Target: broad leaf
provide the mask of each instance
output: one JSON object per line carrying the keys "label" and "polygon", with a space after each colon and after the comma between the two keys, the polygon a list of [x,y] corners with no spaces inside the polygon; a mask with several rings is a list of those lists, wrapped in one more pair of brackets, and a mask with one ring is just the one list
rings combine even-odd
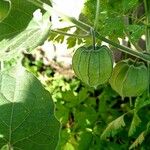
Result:
{"label": "broad leaf", "polygon": [[37,10],[33,18],[33,13],[37,8],[32,4],[26,1],[19,1],[15,0],[13,1],[12,2],[12,8],[8,16],[5,20],[0,23],[0,60],[6,60],[16,56],[19,53],[25,50],[32,50],[36,47],[44,42],[47,38],[49,31],[50,24],[49,19],[49,14],[45,14],[42,18],[42,14]]}
{"label": "broad leaf", "polygon": [[34,6],[34,5],[30,3],[25,0],[25,1],[12,0],[11,3],[11,10],[8,16],[4,21],[0,23],[0,41],[5,38],[7,38],[7,39],[12,37],[21,32],[25,29],[32,18],[33,13],[37,8],[38,10],[38,8]]}
{"label": "broad leaf", "polygon": [[[39,8],[37,7],[31,3],[26,0],[11,0],[11,5],[11,10],[8,16],[4,21],[0,23],[0,41],[5,38],[7,39],[12,37],[21,32],[27,27],[33,16],[33,12],[37,9]],[[41,0],[44,2],[50,1],[48,0]],[[9,1],[10,1],[10,0],[6,0]],[[5,0],[1,0],[3,1]]]}
{"label": "broad leaf", "polygon": [[39,81],[31,74],[23,69],[21,66],[17,68],[12,68],[11,70],[0,73],[0,131],[0,148],[5,150],[12,149],[16,150],[19,149],[28,150],[32,149],[37,150],[41,149],[48,150],[50,149],[53,150],[55,149],[58,141],[59,135],[59,123],[56,119],[54,115],[54,106],[50,95],[48,91],[46,91]]}
{"label": "broad leaf", "polygon": [[[36,47],[41,44],[47,39],[49,32],[49,22],[45,22],[47,21],[40,23],[42,22],[36,22],[33,17],[33,19],[29,24],[27,28],[22,32],[13,38],[9,40],[5,40],[5,39],[0,42],[0,60],[7,60],[14,57],[19,55],[22,52],[28,50],[26,51],[30,51],[32,50]],[[48,17],[46,13],[44,17],[46,17],[48,19]]]}

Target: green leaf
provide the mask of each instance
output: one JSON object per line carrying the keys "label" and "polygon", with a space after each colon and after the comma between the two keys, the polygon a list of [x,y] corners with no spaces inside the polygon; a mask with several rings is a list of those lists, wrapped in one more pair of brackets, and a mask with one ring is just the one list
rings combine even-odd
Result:
{"label": "green leaf", "polygon": [[[115,38],[122,37],[123,35],[124,23],[122,17],[114,16],[107,18],[106,19],[104,23],[103,30],[103,34],[107,35],[113,38]],[[116,27],[117,25],[117,29]]]}
{"label": "green leaf", "polygon": [[131,136],[135,133],[136,129],[139,125],[141,122],[141,120],[135,111],[133,117],[131,124],[128,134],[130,136]]}
{"label": "green leaf", "polygon": [[1,0],[0,3],[0,22],[2,22],[8,15],[10,11],[11,7],[11,1],[9,0]]}
{"label": "green leaf", "polygon": [[8,16],[4,21],[0,23],[0,41],[5,38],[9,38],[14,36],[19,33],[26,28],[31,19],[32,19],[33,13],[36,9],[39,9],[32,4],[27,1],[23,1],[13,0],[11,2],[11,10]]}
{"label": "green leaf", "polygon": [[[65,36],[66,35],[60,34],[58,34],[54,32],[50,32],[50,35],[49,40],[52,41],[60,43],[63,43],[65,39],[64,40]],[[70,30],[70,27],[66,27],[64,28],[60,28],[59,31],[66,33]]]}
{"label": "green leaf", "polygon": [[97,114],[94,108],[89,106],[88,107],[84,106],[79,106],[79,108],[75,110],[74,115],[74,117],[76,124],[77,125],[81,128],[90,127],[94,124],[97,118]]}
{"label": "green leaf", "polygon": [[145,131],[143,131],[139,136],[133,143],[129,148],[129,149],[133,149],[137,147],[138,145],[142,145],[140,144],[144,141],[145,137]]}
{"label": "green leaf", "polygon": [[74,146],[70,143],[69,142],[67,143],[66,144],[63,149],[64,150],[75,150]]}
{"label": "green leaf", "polygon": [[47,150],[51,149],[54,150],[58,142],[59,136],[59,128],[60,126],[54,115],[54,107],[51,96],[48,91],[46,91],[39,81],[31,74],[23,69],[22,67],[17,67],[10,70],[6,71],[0,73],[0,131],[0,148],[5,149],[13,149],[15,150],[20,149],[27,150],[32,149],[36,150],[41,149]]}
{"label": "green leaf", "polygon": [[93,136],[92,133],[85,131],[84,131],[80,133],[78,139],[78,145],[77,149],[80,150],[86,150],[90,148],[88,147],[90,147]]}
{"label": "green leaf", "polygon": [[68,38],[67,39],[67,47],[68,49],[74,47],[76,44],[76,38],[70,37]]}
{"label": "green leaf", "polygon": [[123,0],[122,4],[123,2],[123,11],[126,12],[127,12],[132,9],[138,4],[138,0]]}
{"label": "green leaf", "polygon": [[7,60],[12,58],[21,53],[22,51],[27,50],[32,50],[36,47],[43,43],[46,40],[49,33],[50,22],[49,21],[49,14],[46,13],[43,17],[41,12],[40,14],[40,10],[37,10],[34,14],[34,18],[33,15],[34,10],[35,12],[36,7],[31,4],[27,2],[21,1],[13,1],[12,4],[12,8],[10,12],[8,17],[2,22],[0,24],[0,60]]}
{"label": "green leaf", "polygon": [[130,36],[131,41],[135,42],[139,42],[138,41],[144,33],[145,29],[145,26],[143,25],[139,25],[134,24],[126,26],[127,32],[131,33],[130,34],[129,36]]}
{"label": "green leaf", "polygon": [[[0,22],[0,41],[5,38],[7,39],[13,37],[17,34],[21,32],[27,27],[33,16],[33,12],[39,8],[37,7],[31,3],[26,0],[12,0],[11,3],[11,9],[9,14],[6,19],[2,22]],[[48,0],[41,0],[44,2],[50,1]],[[11,0],[6,0],[9,1]]]}
{"label": "green leaf", "polygon": [[62,124],[67,124],[69,116],[69,109],[62,104],[61,103],[57,103],[56,108],[56,113],[55,111],[56,116],[59,120],[61,123]]}
{"label": "green leaf", "polygon": [[148,105],[150,105],[150,98],[149,97],[145,97],[143,94],[143,97],[138,97],[135,102],[135,111],[137,112],[142,108]]}
{"label": "green leaf", "polygon": [[62,129],[60,133],[60,142],[58,143],[57,150],[65,150],[63,149],[67,142],[69,141],[70,137],[70,131],[69,133],[68,128],[64,128],[66,129]]}
{"label": "green leaf", "polygon": [[19,55],[22,51],[26,51],[26,50],[30,51],[41,44],[46,40],[49,33],[49,25],[48,18],[48,14],[44,14],[46,15],[42,18],[45,18],[46,16],[47,20],[46,18],[42,23],[38,22],[35,21],[33,17],[33,19],[29,24],[27,28],[22,32],[14,37],[15,38],[9,39],[5,39],[0,42],[0,60],[7,60]]}
{"label": "green leaf", "polygon": [[62,96],[63,100],[67,102],[76,101],[76,97],[73,92],[74,91],[69,90],[69,91],[62,92]]}
{"label": "green leaf", "polygon": [[79,92],[78,97],[77,95],[78,99],[78,104],[82,102],[83,102],[88,98],[89,94],[86,88],[82,88]]}
{"label": "green leaf", "polygon": [[113,136],[119,132],[121,128],[122,130],[123,126],[124,128],[126,124],[125,125],[124,118],[125,114],[121,116],[114,120],[110,123],[108,125],[104,131],[103,132],[101,136],[101,139],[105,139],[110,136]]}

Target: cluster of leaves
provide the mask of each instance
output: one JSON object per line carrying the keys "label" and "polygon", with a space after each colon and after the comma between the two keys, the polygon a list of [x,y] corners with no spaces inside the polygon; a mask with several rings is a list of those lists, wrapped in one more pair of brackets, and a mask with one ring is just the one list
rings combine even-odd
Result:
{"label": "cluster of leaves", "polygon": [[[30,3],[25,1],[12,1],[8,0],[9,3],[10,1],[10,10],[6,18],[2,20],[1,18],[0,23],[0,59],[1,61],[5,61],[7,60],[21,55],[22,51],[30,51],[42,43],[46,40],[49,33],[49,28],[50,24],[49,19],[49,14],[42,12],[39,11],[37,7]],[[0,11],[1,11],[6,7],[5,5],[6,1],[2,1],[3,5],[0,6]],[[33,13],[37,10],[36,14],[35,14],[33,18]],[[43,1],[47,3],[47,0]],[[36,16],[39,15],[38,17]]]}
{"label": "cluster of leaves", "polygon": [[[142,1],[134,0],[102,0],[104,1],[100,1],[100,6],[98,21],[97,26],[97,30],[101,35],[109,37],[112,41],[119,42],[117,38],[121,38],[123,39],[127,36],[131,45],[132,43],[135,47],[140,49],[138,43],[139,40],[144,33],[145,29],[144,22],[144,12],[142,11],[143,5]],[[94,26],[95,17],[97,1],[95,0],[87,0],[85,3],[79,19],[85,23]],[[73,37],[67,37],[68,48],[74,47],[76,44],[80,44],[81,42],[88,45],[92,43],[92,38],[90,37],[86,37],[83,41],[82,37],[81,39]],[[53,40],[59,42],[63,42],[65,36],[54,33],[52,33],[49,40]],[[73,33],[76,34],[85,34],[79,29],[75,29],[77,30]],[[64,28],[60,31],[67,32],[68,32],[70,28]],[[97,41],[98,43],[102,41]]]}
{"label": "cluster of leaves", "polygon": [[[9,0],[1,0],[0,3],[0,62],[1,66],[0,71],[0,114],[1,112],[0,121],[0,149],[6,149],[4,150],[15,149],[22,149],[26,150],[31,149],[56,149],[57,144],[59,139],[59,134],[60,124],[56,118],[54,114],[54,105],[51,96],[48,91],[47,92],[38,79],[29,72],[24,69],[20,63],[22,51],[32,50],[47,39],[47,35],[49,31],[49,16],[39,11],[37,7],[27,1]],[[36,13],[40,13],[41,17],[39,21],[35,15],[33,18],[33,14],[36,9]],[[17,65],[13,68],[12,65]],[[36,37],[41,35],[38,39]],[[41,22],[43,18],[44,22]]]}
{"label": "cluster of leaves", "polygon": [[0,83],[1,87],[0,94],[0,110],[1,114],[0,121],[0,132],[1,136],[0,141],[0,148],[8,150],[9,149],[32,149],[33,147],[36,149],[40,148],[41,149],[49,149],[50,146],[53,149],[55,149],[57,145],[57,142],[59,138],[59,129],[60,125],[58,121],[54,115],[54,107],[53,102],[49,93],[45,89],[37,78],[30,73],[25,70],[20,66],[16,66],[6,71],[1,71],[0,76]]}
{"label": "cluster of leaves", "polygon": [[[144,96],[134,99],[135,103],[134,108],[129,107],[128,99],[123,100],[111,89],[109,85],[100,86],[95,90],[83,85],[75,78],[67,79],[54,72],[50,67],[43,66],[43,61],[31,61],[25,60],[24,65],[37,76],[42,73],[48,79],[44,82],[47,90],[53,95],[53,99],[56,105],[56,115],[62,125],[58,149],[63,150],[70,149],[74,150],[77,149],[81,150],[88,149],[92,150],[107,149],[132,149],[141,144],[140,149],[148,149],[150,119],[149,118],[149,97]],[[7,149],[55,149],[58,141],[59,124],[54,115],[54,108],[49,93],[44,89],[39,81],[32,75],[28,72],[22,70],[22,66],[21,69],[15,69],[13,68],[8,71],[1,71],[0,76],[0,83],[1,87],[0,94],[0,105],[1,109],[0,126],[0,148]],[[9,0],[0,2],[0,31],[0,61],[5,61],[21,55],[22,51],[29,51],[41,44],[46,40],[49,34],[50,21],[48,12],[42,15],[43,11],[39,12],[38,7],[27,1]],[[142,8],[142,1],[134,0],[103,0],[100,4],[100,12],[97,29],[103,36],[106,36],[113,41],[118,41],[118,37],[123,38],[127,35],[130,42],[136,47],[138,47],[138,41],[144,30],[144,21],[143,12],[138,14],[140,8]],[[92,26],[95,20],[96,0],[87,0],[84,7],[83,11],[80,16],[80,20]],[[71,37],[67,38],[68,48],[74,47],[77,44],[91,44],[91,37],[78,39]],[[65,37],[58,34],[51,34],[49,40],[63,41]],[[78,35],[83,34],[78,28],[74,33]],[[66,32],[70,30],[70,27],[62,29]],[[35,9],[37,14],[33,15]],[[49,3],[47,0],[42,1]],[[41,18],[37,17],[38,14]]]}
{"label": "cluster of leaves", "polygon": [[[140,147],[146,150],[148,145],[149,127],[150,120],[148,116],[150,112],[148,106],[150,103],[149,99],[144,95],[136,99],[132,99],[136,106],[131,107],[129,103],[129,99],[127,98],[122,101],[121,97],[114,92],[109,85],[101,86],[95,90],[84,85],[80,81],[75,78],[66,78],[56,72],[51,68],[51,74],[47,74],[46,70],[50,70],[50,66],[45,67],[42,64],[39,68],[35,61],[27,61],[25,58],[25,62],[27,68],[35,74],[40,77],[40,73],[43,76],[47,76],[45,81],[43,80],[46,89],[52,94],[53,100],[55,103],[55,114],[58,119],[61,123],[62,127],[61,126],[60,139],[59,144],[57,148],[59,150],[66,150],[70,149],[73,150],[77,149],[82,150],[87,149],[91,150],[108,149],[132,149],[141,145]],[[46,69],[43,71],[41,71],[41,67]],[[40,69],[33,70],[36,67]]]}

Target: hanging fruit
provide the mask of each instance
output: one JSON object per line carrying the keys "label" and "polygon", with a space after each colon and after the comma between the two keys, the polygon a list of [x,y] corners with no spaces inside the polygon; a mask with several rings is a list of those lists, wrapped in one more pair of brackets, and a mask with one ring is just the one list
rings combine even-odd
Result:
{"label": "hanging fruit", "polygon": [[82,80],[83,82],[92,87],[97,87],[97,86],[106,82],[107,82],[111,75],[113,68],[113,63],[112,54],[109,48],[108,47],[103,45],[104,46],[96,46],[95,49],[92,47],[87,47],[89,48],[83,47],[78,48],[73,56],[72,62],[72,66],[74,71],[78,78]]}
{"label": "hanging fruit", "polygon": [[112,76],[111,77],[109,81],[111,86],[114,90],[120,94],[120,96],[125,97],[132,97],[141,95],[147,88],[149,79],[148,78],[148,70],[147,68],[143,62],[136,62],[130,59],[126,59],[128,60],[123,60],[117,63],[113,70]]}

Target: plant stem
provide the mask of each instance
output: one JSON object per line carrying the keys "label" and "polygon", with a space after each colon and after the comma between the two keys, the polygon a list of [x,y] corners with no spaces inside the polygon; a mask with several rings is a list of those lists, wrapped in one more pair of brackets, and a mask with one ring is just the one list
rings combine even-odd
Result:
{"label": "plant stem", "polygon": [[[150,24],[150,0],[144,0],[145,9],[146,23],[148,25]],[[145,33],[146,39],[146,50],[149,54],[150,52],[150,27],[148,26],[145,27],[147,28],[145,29],[146,31],[146,35]],[[150,94],[150,62],[147,62],[148,68],[148,74],[149,78],[148,87],[148,97]]]}
{"label": "plant stem", "polygon": [[77,38],[85,38],[89,36],[89,34],[82,35],[72,34],[64,32],[60,30],[49,30],[52,32],[58,34],[62,34],[67,36],[71,36]]}
{"label": "plant stem", "polygon": [[133,97],[129,97],[129,101],[130,107],[133,107],[132,98]]}
{"label": "plant stem", "polygon": [[[56,10],[50,6],[38,0],[28,0],[28,1],[41,8],[45,10],[51,14],[52,11],[54,11],[65,20],[70,22],[74,24],[81,29],[88,33],[90,33],[90,31],[92,27],[80,21],[75,19],[75,18],[67,16],[57,10]],[[95,30],[95,36],[96,38],[105,42],[117,48],[121,51],[129,54],[138,58],[142,59],[142,60],[150,62],[150,55],[141,53],[133,50],[129,48],[118,44],[104,37],[97,32]]]}
{"label": "plant stem", "polygon": [[97,0],[96,7],[96,11],[94,23],[94,28],[91,28],[91,31],[93,43],[93,47],[94,51],[96,48],[95,44],[96,46],[96,44],[95,30],[97,29],[98,20],[99,16],[99,12],[100,0]]}
{"label": "plant stem", "polygon": [[91,28],[91,32],[93,41],[93,47],[94,51],[96,48],[95,43],[96,45],[95,32],[93,28]]}
{"label": "plant stem", "polygon": [[132,49],[122,45],[120,45],[102,36],[101,36],[97,31],[95,36],[99,39],[113,46],[118,48],[119,50],[120,48],[120,51],[124,52],[136,57],[141,59],[145,61],[149,61],[150,63],[150,56],[147,54],[143,54],[143,53],[132,50]]}
{"label": "plant stem", "polygon": [[99,13],[100,7],[99,9],[100,4],[100,0],[97,0],[96,7],[96,12],[94,24],[94,28],[96,31],[97,27],[97,26],[99,18]]}

